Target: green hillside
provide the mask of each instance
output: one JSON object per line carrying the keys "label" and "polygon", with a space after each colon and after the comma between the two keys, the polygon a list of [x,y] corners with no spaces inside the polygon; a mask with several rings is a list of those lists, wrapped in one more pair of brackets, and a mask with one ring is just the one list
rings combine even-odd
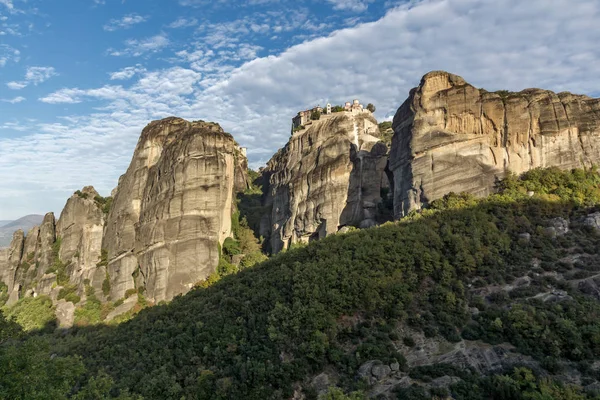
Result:
{"label": "green hillside", "polygon": [[[382,398],[421,399],[452,397],[456,399],[596,399],[594,389],[600,387],[600,289],[600,233],[588,224],[590,214],[600,211],[600,175],[595,171],[533,170],[520,178],[511,176],[498,184],[499,193],[480,201],[468,195],[451,194],[402,220],[375,228],[332,236],[275,256],[249,269],[227,276],[208,288],[199,288],[164,305],[143,309],[134,319],[116,326],[95,326],[55,332],[51,322],[39,331],[23,332],[15,320],[35,327],[35,318],[45,318],[44,307],[36,303],[36,311],[22,310],[11,314],[14,319],[0,318],[0,399],[100,399],[109,397],[156,399],[301,399],[358,399],[379,394]],[[490,351],[506,361],[487,369],[459,358],[461,348]]]}

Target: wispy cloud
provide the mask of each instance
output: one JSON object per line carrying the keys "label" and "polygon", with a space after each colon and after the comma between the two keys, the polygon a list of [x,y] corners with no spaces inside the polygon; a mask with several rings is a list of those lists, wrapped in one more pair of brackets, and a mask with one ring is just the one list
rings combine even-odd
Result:
{"label": "wispy cloud", "polygon": [[159,34],[151,37],[139,40],[137,39],[130,39],[125,42],[125,48],[119,50],[111,49],[107,50],[109,54],[115,56],[140,56],[149,53],[155,53],[160,51],[164,48],[169,45],[170,42],[167,36],[163,34]]}
{"label": "wispy cloud", "polygon": [[20,62],[20,51],[6,44],[0,44],[0,67],[4,67],[8,62]]}
{"label": "wispy cloud", "polygon": [[27,99],[21,96],[19,96],[12,99],[0,99],[0,101],[8,103],[14,104],[22,102],[26,100]]}
{"label": "wispy cloud", "polygon": [[12,10],[14,10],[14,5],[12,1],[10,0],[0,0],[0,5],[4,5],[9,11]]}
{"label": "wispy cloud", "polygon": [[54,67],[28,67],[25,76],[25,80],[36,85],[45,81],[54,76],[58,75],[56,72]]}
{"label": "wispy cloud", "polygon": [[24,82],[20,82],[12,81],[6,84],[8,88],[15,90],[19,90],[25,88],[27,85],[28,84]]}
{"label": "wispy cloud", "polygon": [[139,73],[145,72],[147,70],[144,68],[139,64],[135,65],[137,66],[127,67],[122,69],[118,71],[111,73],[110,74],[110,80],[125,80],[130,79],[134,76]]}
{"label": "wispy cloud", "polygon": [[335,10],[346,10],[355,12],[359,12],[366,11],[368,8],[369,3],[373,3],[375,0],[327,0],[327,2],[331,4]]}
{"label": "wispy cloud", "polygon": [[37,85],[49,79],[54,76],[59,75],[56,72],[54,67],[28,67],[24,76],[24,80],[20,81],[12,81],[7,83],[7,85],[10,89],[17,90],[24,88],[30,84]]}
{"label": "wispy cloud", "polygon": [[168,25],[169,28],[173,28],[174,29],[190,27],[195,26],[198,24],[198,20],[195,18],[190,18],[190,19],[181,17],[183,18],[179,18]]}
{"label": "wispy cloud", "polygon": [[122,29],[126,29],[130,28],[135,25],[147,21],[147,17],[136,14],[130,14],[118,19],[112,19],[102,28],[106,31],[114,31]]}

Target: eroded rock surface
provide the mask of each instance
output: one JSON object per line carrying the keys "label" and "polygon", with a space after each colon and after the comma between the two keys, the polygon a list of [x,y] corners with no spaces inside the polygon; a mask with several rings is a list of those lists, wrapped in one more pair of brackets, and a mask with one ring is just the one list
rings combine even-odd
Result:
{"label": "eroded rock surface", "polygon": [[269,181],[265,204],[272,208],[267,222],[263,224],[262,235],[269,238],[272,252],[277,252],[296,242],[304,242],[336,232],[342,227],[347,225],[367,227],[375,224],[377,205],[381,200],[382,181],[387,179],[384,172],[387,160],[387,146],[380,141],[377,122],[370,112],[343,112],[323,116],[303,130],[294,133],[286,146],[269,161],[262,175]]}
{"label": "eroded rock surface", "polygon": [[[236,192],[248,187],[247,162],[244,150],[217,124],[200,121],[190,122],[176,117],[150,123],[143,131],[128,170],[119,180],[109,212],[109,203],[90,186],[77,191],[68,200],[57,223],[52,213],[47,214],[39,227],[34,227],[25,235],[23,231],[17,231],[9,248],[0,250],[0,281],[7,285],[9,305],[26,296],[47,295],[57,303],[61,289],[65,288],[84,303],[91,292],[101,301],[114,301],[124,298],[127,290],[144,288],[146,296],[153,301],[169,300],[176,295],[187,292],[192,286],[214,272],[219,262],[219,246],[231,233],[231,220]],[[60,300],[59,315],[63,327],[73,323],[72,303]],[[133,296],[110,316],[132,308],[138,296]]]}
{"label": "eroded rock surface", "polygon": [[62,212],[56,227],[56,234],[61,240],[58,256],[67,266],[66,272],[69,277],[69,283],[77,286],[83,295],[86,282],[95,289],[96,293],[102,293],[102,284],[106,274],[105,267],[98,265],[101,259],[102,240],[105,221],[105,215],[96,199],[99,195],[93,187],[88,186],[73,194],[68,200]]}
{"label": "eroded rock surface", "polygon": [[108,253],[108,271],[111,286],[110,297],[114,299],[122,298],[128,289],[144,286],[149,297],[155,301],[169,300],[176,295],[187,292],[193,284],[205,278],[214,271],[218,263],[218,247],[231,233],[231,216],[236,189],[246,184],[246,157],[231,135],[225,133],[218,124],[203,122],[189,122],[176,117],[153,122],[144,129],[127,172],[121,177],[108,218],[103,244]]}
{"label": "eroded rock surface", "polygon": [[390,167],[394,177],[394,213],[397,218],[451,192],[469,192],[483,197],[493,190],[495,182],[509,170],[519,174],[533,168],[554,166],[564,169],[592,166],[600,161],[600,100],[564,92],[557,94],[548,90],[528,89],[517,93],[501,92],[491,93],[468,84],[462,77],[437,70],[424,76],[419,86],[411,91],[409,97],[396,112],[393,124],[394,133],[390,158]]}

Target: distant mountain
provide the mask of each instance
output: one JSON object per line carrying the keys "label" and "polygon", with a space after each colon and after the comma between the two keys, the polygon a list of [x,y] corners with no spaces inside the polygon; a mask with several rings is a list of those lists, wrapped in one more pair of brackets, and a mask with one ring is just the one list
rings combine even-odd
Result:
{"label": "distant mountain", "polygon": [[0,248],[9,246],[12,239],[13,234],[16,230],[21,229],[26,232],[33,227],[42,223],[43,219],[43,215],[31,214],[33,215],[28,215],[13,221],[0,221]]}

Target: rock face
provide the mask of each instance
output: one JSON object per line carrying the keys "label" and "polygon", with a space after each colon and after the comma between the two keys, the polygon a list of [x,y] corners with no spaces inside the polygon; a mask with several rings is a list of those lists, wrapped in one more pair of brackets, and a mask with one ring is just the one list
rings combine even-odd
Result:
{"label": "rock face", "polygon": [[469,192],[483,197],[493,190],[496,179],[504,176],[507,171],[522,173],[533,168],[554,166],[565,169],[590,166],[600,161],[600,100],[568,93],[555,93],[546,90],[529,89],[516,93],[502,92],[492,93],[474,87],[458,76],[438,71],[424,75],[419,86],[411,91],[409,97],[398,110],[393,121],[394,133],[389,163],[394,182],[394,213],[397,218],[451,192]]}
{"label": "rock face", "polygon": [[[126,290],[145,288],[145,295],[152,301],[169,300],[178,294],[185,293],[196,283],[214,272],[219,262],[219,247],[231,233],[231,219],[237,192],[248,186],[246,152],[217,124],[199,121],[189,122],[175,117],[150,123],[143,131],[128,171],[120,178],[109,213],[106,201],[90,185],[74,193],[68,200],[57,223],[52,212],[46,215],[41,225],[30,229],[26,236],[22,230],[15,232],[10,247],[0,250],[0,281],[8,286],[9,304],[25,296],[48,295],[56,301],[61,288],[70,286],[84,302],[90,289],[102,301],[114,301],[124,298]],[[67,327],[73,323],[75,305],[60,299],[58,308],[62,326]],[[136,304],[127,301],[128,310]]]}
{"label": "rock face", "polygon": [[265,203],[272,210],[262,225],[261,234],[269,239],[272,252],[277,252],[296,242],[306,242],[336,232],[345,225],[367,227],[375,224],[376,208],[381,198],[382,180],[386,180],[384,171],[387,160],[387,146],[380,141],[377,122],[369,112],[342,112],[323,116],[303,130],[294,133],[287,145],[272,158],[263,172],[263,177],[269,182]]}
{"label": "rock face", "polygon": [[108,274],[110,278],[110,298],[121,299],[128,289],[144,286],[148,297],[156,301],[167,300],[190,289],[193,284],[205,278],[216,269],[219,257],[219,246],[231,233],[231,217],[236,191],[246,184],[247,158],[230,135],[224,132],[218,124],[202,122],[189,122],[175,117],[151,123],[144,129],[127,172],[121,177],[108,218],[103,244],[108,253]]}
{"label": "rock face", "polygon": [[100,293],[102,289],[102,284],[106,274],[105,267],[96,265],[101,261],[101,249],[105,220],[105,215],[96,199],[100,196],[93,187],[88,186],[73,194],[68,200],[62,212],[56,227],[56,235],[60,240],[60,247],[58,255],[61,261],[67,265],[67,274],[69,278],[69,283],[77,286],[82,294],[86,282],[95,289],[96,293]]}

